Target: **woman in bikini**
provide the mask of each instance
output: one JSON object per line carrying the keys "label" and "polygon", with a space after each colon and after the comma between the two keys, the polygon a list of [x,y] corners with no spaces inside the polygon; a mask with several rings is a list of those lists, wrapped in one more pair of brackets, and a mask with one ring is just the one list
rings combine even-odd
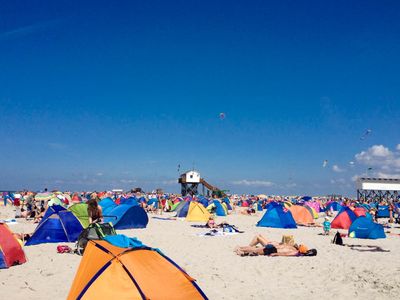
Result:
{"label": "woman in bikini", "polygon": [[260,255],[273,256],[296,256],[308,253],[307,247],[303,245],[298,246],[298,245],[291,246],[291,245],[284,244],[274,241],[269,240],[260,234],[257,234],[250,243],[249,246],[238,247],[233,251],[237,254],[241,256],[253,255],[254,256]]}

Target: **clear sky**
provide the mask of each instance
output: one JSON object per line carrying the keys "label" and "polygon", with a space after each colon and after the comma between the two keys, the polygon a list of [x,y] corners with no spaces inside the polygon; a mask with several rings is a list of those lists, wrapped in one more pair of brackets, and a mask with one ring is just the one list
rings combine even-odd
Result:
{"label": "clear sky", "polygon": [[[369,172],[369,176],[398,176],[400,168],[400,1],[188,1],[66,1],[16,1],[0,1],[0,167],[0,189],[40,188],[81,190],[141,187],[147,189],[162,187],[168,191],[178,191],[178,164],[183,172],[194,167],[213,185],[239,193],[320,194],[334,193],[355,195],[354,176]],[[225,113],[225,120],[218,117],[221,112]]]}

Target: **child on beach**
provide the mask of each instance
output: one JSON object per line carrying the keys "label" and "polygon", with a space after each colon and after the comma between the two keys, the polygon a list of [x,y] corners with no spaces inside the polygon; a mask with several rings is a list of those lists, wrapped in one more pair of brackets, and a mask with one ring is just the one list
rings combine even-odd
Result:
{"label": "child on beach", "polygon": [[331,227],[331,223],[329,222],[329,218],[327,217],[325,217],[325,221],[323,223],[323,227],[324,233],[325,235],[329,235]]}

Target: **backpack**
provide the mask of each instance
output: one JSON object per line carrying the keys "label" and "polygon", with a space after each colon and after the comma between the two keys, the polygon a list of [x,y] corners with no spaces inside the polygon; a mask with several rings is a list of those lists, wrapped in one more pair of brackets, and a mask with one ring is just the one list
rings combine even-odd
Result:
{"label": "backpack", "polygon": [[79,254],[79,255],[83,255],[85,249],[89,240],[99,240],[104,239],[105,236],[110,235],[116,235],[116,231],[111,223],[91,223],[87,228],[83,230],[79,236],[76,244],[76,248],[75,252]]}
{"label": "backpack", "polygon": [[343,245],[343,240],[339,232],[337,230],[337,232],[334,237],[332,241],[333,244],[339,245]]}

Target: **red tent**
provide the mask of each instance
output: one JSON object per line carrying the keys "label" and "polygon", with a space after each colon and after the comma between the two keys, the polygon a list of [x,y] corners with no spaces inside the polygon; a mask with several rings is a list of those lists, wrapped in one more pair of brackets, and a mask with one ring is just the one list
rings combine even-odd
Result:
{"label": "red tent", "polygon": [[15,265],[22,264],[26,262],[26,258],[21,246],[12,233],[6,224],[0,222],[0,268],[8,268]]}
{"label": "red tent", "polygon": [[338,214],[334,219],[331,224],[331,228],[338,229],[349,229],[352,223],[357,217],[353,211],[349,208],[348,207],[344,207]]}
{"label": "red tent", "polygon": [[361,207],[358,207],[353,210],[354,214],[358,217],[362,216],[366,216],[366,214],[367,210],[365,208]]}

